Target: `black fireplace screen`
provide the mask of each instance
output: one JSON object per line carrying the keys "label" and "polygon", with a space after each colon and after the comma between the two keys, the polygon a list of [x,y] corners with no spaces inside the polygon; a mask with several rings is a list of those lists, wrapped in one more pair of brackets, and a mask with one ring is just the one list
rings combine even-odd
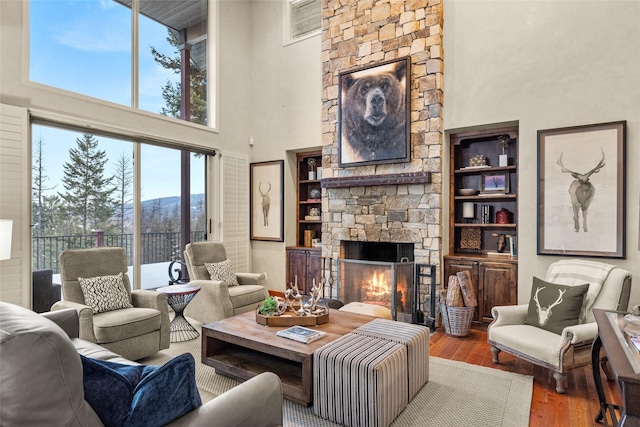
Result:
{"label": "black fireplace screen", "polygon": [[393,319],[412,323],[416,323],[416,294],[414,280],[414,262],[389,262],[346,259],[338,259],[338,288],[339,298],[343,303],[356,302],[379,305],[389,308]]}

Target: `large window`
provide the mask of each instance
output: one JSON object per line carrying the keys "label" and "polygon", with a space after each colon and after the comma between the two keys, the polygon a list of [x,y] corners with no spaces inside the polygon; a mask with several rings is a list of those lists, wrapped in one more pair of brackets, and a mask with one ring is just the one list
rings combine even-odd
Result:
{"label": "large window", "polygon": [[131,91],[132,72],[131,59],[131,10],[113,1],[84,0],[53,1],[49,0],[30,0],[30,80],[125,105],[132,106]]}
{"label": "large window", "polygon": [[[207,28],[208,17],[207,0],[68,0],[64,1],[30,0],[30,80],[116,103],[205,125],[207,124],[207,73],[208,65]],[[188,86],[188,91],[182,94],[182,83]],[[131,59],[137,51],[137,62]],[[132,9],[138,12],[132,19]],[[137,45],[131,42],[138,39]]]}
{"label": "large window", "polygon": [[[183,224],[187,223],[188,241],[204,240],[206,220],[205,185],[205,155],[191,153],[190,188],[188,222],[182,209],[180,151],[141,143],[139,161],[134,164],[134,150],[136,142],[36,124],[32,126],[32,189],[32,261],[34,270],[53,270],[54,283],[59,283],[59,254],[66,248],[85,248],[99,246],[120,246],[125,248],[131,269],[130,274],[134,287],[153,288],[166,285],[168,281],[168,267],[171,261],[181,259],[181,247]],[[135,248],[140,252],[140,284],[135,284]],[[135,191],[134,174],[136,166],[140,171],[139,203],[134,197]],[[135,233],[135,216],[140,217],[140,233]]]}

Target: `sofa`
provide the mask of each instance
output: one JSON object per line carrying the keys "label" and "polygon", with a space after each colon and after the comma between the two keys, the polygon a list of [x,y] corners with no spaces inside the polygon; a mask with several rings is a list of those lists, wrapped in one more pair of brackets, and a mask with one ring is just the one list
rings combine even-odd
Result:
{"label": "sofa", "polygon": [[[0,302],[0,421],[2,425],[39,426],[100,426],[104,424],[85,399],[83,376],[83,366],[80,355],[127,365],[138,365],[98,345],[79,338],[79,323],[77,310],[69,309],[40,314],[16,305]],[[171,422],[169,426],[281,426],[283,421],[282,402],[282,387],[278,376],[272,373],[263,373],[243,383]]]}

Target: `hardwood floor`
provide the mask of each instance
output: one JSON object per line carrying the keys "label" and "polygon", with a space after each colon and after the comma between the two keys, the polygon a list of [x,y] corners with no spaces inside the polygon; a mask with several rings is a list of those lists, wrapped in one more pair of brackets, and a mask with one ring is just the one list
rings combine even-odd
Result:
{"label": "hardwood floor", "polygon": [[[492,355],[487,339],[486,326],[473,326],[467,338],[458,338],[447,336],[441,327],[432,335],[430,343],[430,354],[434,356],[526,375],[534,376],[533,391],[529,426],[536,427],[561,426],[565,427],[604,426],[594,421],[599,411],[599,404],[590,365],[572,370],[568,375],[568,385],[566,393],[558,394],[555,390],[555,380],[550,370],[535,365],[504,352],[500,352],[500,364],[496,365],[492,361]],[[622,402],[615,381],[603,381],[608,400],[617,403]]]}

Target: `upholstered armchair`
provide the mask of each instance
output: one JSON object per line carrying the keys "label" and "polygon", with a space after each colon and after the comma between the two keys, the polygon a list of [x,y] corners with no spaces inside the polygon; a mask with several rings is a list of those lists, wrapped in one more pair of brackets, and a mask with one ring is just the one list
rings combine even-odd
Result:
{"label": "upholstered armchair", "polygon": [[[256,309],[257,305],[269,296],[264,274],[252,273],[238,273],[233,270],[227,257],[224,245],[220,242],[195,242],[185,245],[184,258],[192,285],[200,286],[201,289],[185,310],[185,315],[204,324],[219,320]],[[217,279],[211,279],[214,275]],[[213,276],[210,271],[214,271]]]}
{"label": "upholstered armchair", "polygon": [[[549,265],[545,282],[535,278],[530,304],[492,307],[493,322],[488,326],[488,342],[492,346],[493,362],[499,364],[499,352],[504,351],[535,364],[553,370],[557,393],[564,393],[567,386],[567,372],[573,368],[590,363],[590,349],[592,341],[598,336],[598,330],[592,310],[594,308],[623,311],[628,307],[631,283],[631,275],[628,271],[609,264],[576,259],[559,261]],[[578,306],[576,313],[577,320],[555,332],[548,330],[547,318],[562,315],[562,301],[568,301],[572,291],[576,291],[579,287],[589,289],[586,293],[579,296],[582,307]],[[554,293],[551,300],[546,303],[540,298],[545,289]]]}
{"label": "upholstered armchair", "polygon": [[60,254],[60,262],[63,300],[54,304],[52,310],[72,308],[78,312],[80,327],[80,338],[100,345],[130,360],[137,360],[154,354],[163,349],[169,348],[170,327],[167,298],[165,294],[149,290],[131,290],[130,282],[127,274],[127,263],[125,251],[120,247],[102,247],[86,249],[67,249]]}

